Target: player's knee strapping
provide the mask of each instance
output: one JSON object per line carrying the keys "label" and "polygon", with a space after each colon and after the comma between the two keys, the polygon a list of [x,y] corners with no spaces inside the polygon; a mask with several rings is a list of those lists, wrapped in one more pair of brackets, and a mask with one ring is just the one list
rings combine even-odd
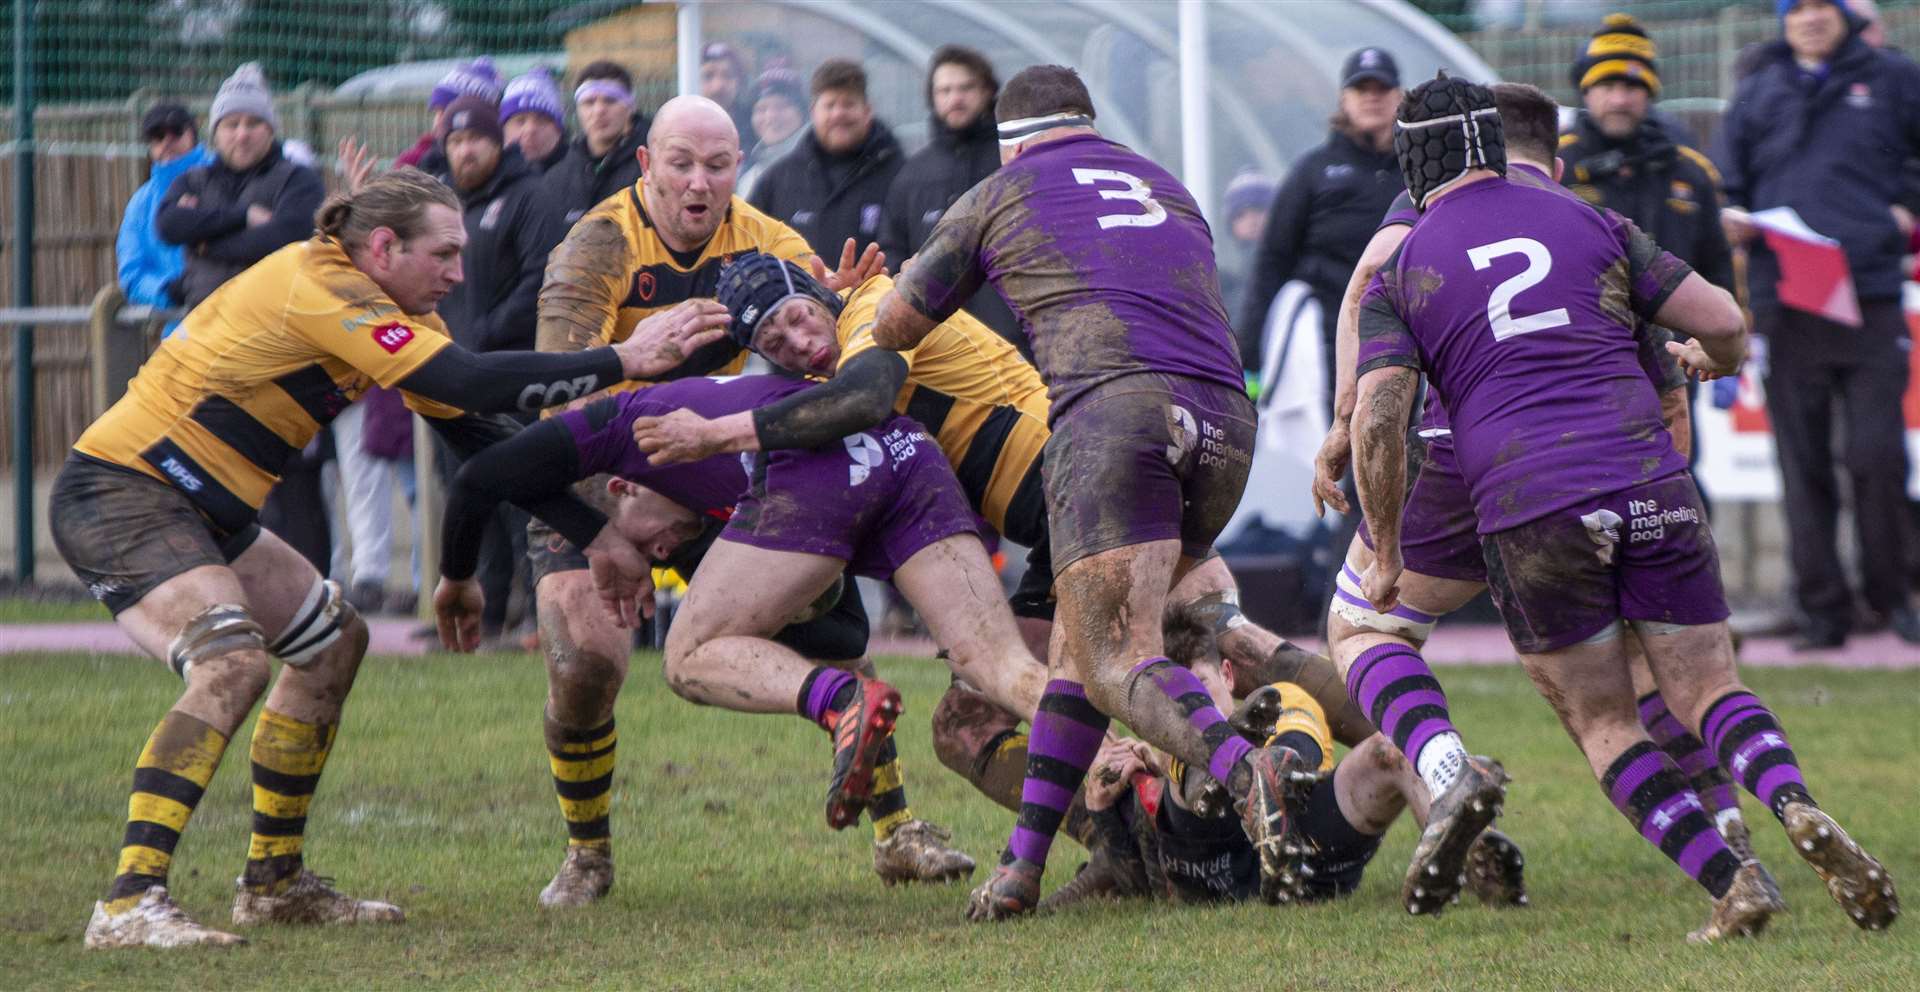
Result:
{"label": "player's knee strapping", "polygon": [[1418,643],[1423,643],[1430,635],[1440,616],[1417,609],[1404,601],[1386,613],[1375,610],[1361,589],[1360,577],[1350,564],[1344,564],[1336,580],[1336,590],[1330,606],[1331,612],[1357,628],[1403,637]]}
{"label": "player's knee strapping", "polygon": [[214,604],[188,621],[169,645],[167,655],[168,666],[184,680],[195,663],[241,650],[268,650],[264,631],[252,618],[245,607],[237,604]]}
{"label": "player's knee strapping", "polygon": [[317,579],[295,613],[293,621],[267,648],[287,665],[300,667],[310,663],[322,652],[339,640],[357,614],[341,593],[340,585],[330,580]]}
{"label": "player's knee strapping", "polygon": [[1204,595],[1193,601],[1191,608],[1209,624],[1216,639],[1250,622],[1240,610],[1238,589],[1226,589]]}

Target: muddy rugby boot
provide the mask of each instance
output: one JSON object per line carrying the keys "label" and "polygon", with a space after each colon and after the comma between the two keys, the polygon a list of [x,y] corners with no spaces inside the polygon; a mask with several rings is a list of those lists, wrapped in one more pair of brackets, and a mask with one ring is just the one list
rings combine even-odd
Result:
{"label": "muddy rugby boot", "polygon": [[899,693],[890,685],[876,679],[860,678],[846,707],[835,719],[832,733],[834,756],[826,805],[826,821],[835,831],[855,824],[870,800],[873,773],[878,756],[903,709]]}
{"label": "muddy rugby boot", "polygon": [[886,840],[875,842],[873,860],[874,870],[888,887],[901,882],[951,882],[971,875],[977,865],[972,858],[949,845],[951,832],[924,820],[914,819],[898,826]]}
{"label": "muddy rugby boot", "polygon": [[1715,901],[1710,918],[1704,926],[1688,934],[1687,940],[1692,943],[1709,943],[1733,937],[1752,937],[1761,934],[1773,915],[1786,911],[1785,904],[1771,878],[1757,861],[1747,861],[1739,868],[1727,893]]}
{"label": "muddy rugby boot", "polygon": [[1027,862],[1016,860],[1010,864],[998,865],[989,879],[970,894],[967,916],[973,922],[997,921],[1031,913],[1038,904],[1042,867]]}
{"label": "muddy rugby boot", "polygon": [[269,895],[252,892],[241,882],[236,882],[236,895],[232,910],[233,923],[244,926],[271,923],[320,924],[397,923],[404,921],[404,912],[391,903],[353,898],[333,889],[332,880],[303,869],[280,894]]}
{"label": "muddy rugby boot", "polygon": [[96,902],[91,919],[84,933],[84,946],[89,949],[104,949],[134,947],[174,948],[193,946],[235,946],[247,943],[244,937],[212,929],[196,922],[171,900],[165,885],[147,888],[134,906],[118,914],[107,914],[105,902]]}
{"label": "muddy rugby boot", "polygon": [[1524,882],[1524,857],[1518,845],[1500,831],[1489,827],[1481,832],[1468,850],[1465,870],[1467,887],[1486,905],[1501,907],[1511,906],[1522,907],[1529,905]]}
{"label": "muddy rugby boot", "polygon": [[1808,802],[1794,800],[1786,803],[1782,815],[1783,824],[1796,852],[1812,867],[1825,883],[1830,894],[1856,925],[1865,930],[1880,931],[1890,926],[1899,913],[1899,903],[1892,878],[1882,865],[1855,843],[1829,814]]}
{"label": "muddy rugby boot", "polygon": [[1454,783],[1431,803],[1428,823],[1418,842],[1403,884],[1403,903],[1411,915],[1438,913],[1456,897],[1464,883],[1467,855],[1475,839],[1499,815],[1509,779],[1499,762],[1480,756],[1469,756]]}
{"label": "muddy rugby boot", "polygon": [[1261,898],[1269,904],[1294,902],[1305,897],[1304,876],[1295,868],[1311,846],[1301,830],[1301,804],[1320,777],[1294,749],[1275,745],[1251,751],[1245,759],[1251,778],[1247,793],[1236,804],[1243,830],[1253,846],[1258,860]]}
{"label": "muddy rugby boot", "polygon": [[614,866],[610,850],[586,845],[569,845],[563,865],[539,895],[539,905],[549,909],[577,908],[588,905],[604,897],[610,890],[614,881]]}

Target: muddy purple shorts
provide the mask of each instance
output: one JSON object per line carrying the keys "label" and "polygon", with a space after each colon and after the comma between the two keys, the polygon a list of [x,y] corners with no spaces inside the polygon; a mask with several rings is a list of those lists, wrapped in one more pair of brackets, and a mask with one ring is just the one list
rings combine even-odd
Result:
{"label": "muddy purple shorts", "polygon": [[720,538],[769,550],[809,553],[845,560],[851,574],[885,581],[916,552],[956,534],[979,534],[981,525],[941,449],[917,422],[896,416],[881,426],[816,450],[781,450],[756,459],[749,494],[740,502]]}
{"label": "muddy purple shorts", "polygon": [[1185,556],[1203,558],[1239,504],[1249,470],[1255,434],[1254,409],[1244,392],[1219,384],[1177,375],[1142,373],[1122,377],[1088,389],[1055,423],[1042,461],[1055,575],[1079,559],[1116,548],[1178,538]]}
{"label": "muddy purple shorts", "polygon": [[[1402,514],[1401,547],[1405,570],[1433,577],[1485,583],[1487,574],[1471,493],[1458,467],[1450,434],[1429,438],[1410,436],[1408,444],[1410,486]],[[1370,551],[1375,546],[1363,519],[1356,533]]]}
{"label": "muddy purple shorts", "polygon": [[1542,653],[1577,644],[1621,619],[1688,625],[1712,624],[1730,616],[1721,584],[1717,552],[1692,475],[1683,472],[1652,483],[1600,497],[1537,520],[1482,537],[1491,591],[1516,651]]}

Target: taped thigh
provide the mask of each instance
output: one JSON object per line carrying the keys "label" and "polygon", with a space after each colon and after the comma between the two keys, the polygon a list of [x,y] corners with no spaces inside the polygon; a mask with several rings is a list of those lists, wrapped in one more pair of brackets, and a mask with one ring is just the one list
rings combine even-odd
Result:
{"label": "taped thigh", "polygon": [[269,651],[288,665],[300,667],[309,663],[341,637],[346,627],[357,614],[341,593],[340,585],[330,580],[317,579],[288,626],[268,647]]}
{"label": "taped thigh", "polygon": [[264,631],[251,617],[245,607],[235,604],[214,604],[189,620],[169,645],[166,659],[170,668],[184,680],[195,663],[241,650],[267,650]]}
{"label": "taped thigh", "polygon": [[1418,609],[1404,601],[1386,613],[1375,610],[1362,591],[1358,575],[1349,564],[1344,564],[1336,580],[1336,591],[1330,605],[1331,612],[1356,628],[1402,637],[1421,642],[1429,638],[1440,615]]}

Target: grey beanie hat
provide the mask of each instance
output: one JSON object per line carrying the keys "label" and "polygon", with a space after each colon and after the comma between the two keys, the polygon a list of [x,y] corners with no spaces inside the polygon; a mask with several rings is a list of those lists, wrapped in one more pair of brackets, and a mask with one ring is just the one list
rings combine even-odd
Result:
{"label": "grey beanie hat", "polygon": [[274,108],[272,96],[259,63],[250,61],[240,66],[221,85],[213,101],[209,117],[210,126],[217,127],[222,118],[230,114],[241,113],[249,114],[265,120],[277,134],[280,126]]}

